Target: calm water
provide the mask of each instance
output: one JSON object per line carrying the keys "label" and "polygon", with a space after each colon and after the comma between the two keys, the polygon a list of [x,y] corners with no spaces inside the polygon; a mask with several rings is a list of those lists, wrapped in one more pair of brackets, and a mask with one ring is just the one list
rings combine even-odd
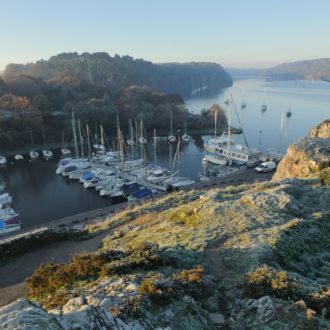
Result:
{"label": "calm water", "polygon": [[[217,103],[225,109],[229,108],[224,103],[225,99],[232,94],[238,113],[241,122],[249,144],[265,151],[269,147],[274,151],[284,152],[287,145],[306,135],[310,128],[327,118],[330,118],[330,83],[317,81],[289,81],[267,82],[263,80],[244,80],[236,81],[232,87],[227,89],[222,93],[212,98],[197,98],[186,100],[186,105],[189,110],[198,114],[204,108],[208,108],[212,105]],[[282,131],[282,142],[280,147],[281,117],[282,112],[286,113],[289,108],[292,110],[292,118],[285,118],[284,122],[286,129]],[[267,112],[262,115],[260,110],[264,97],[264,89],[265,91],[265,101],[267,105]],[[240,126],[235,113],[232,113],[232,119],[234,126]],[[247,107],[242,110],[240,106],[243,99],[247,103]],[[236,138],[237,142],[242,142],[242,138]]]}
{"label": "calm water", "polygon": [[[293,117],[285,120],[287,135],[287,142],[290,143],[306,135],[311,127],[325,119],[330,117],[330,84],[321,82],[292,81],[284,82],[267,82],[260,80],[242,80],[234,83],[232,87],[212,98],[197,98],[186,100],[186,105],[189,110],[196,113],[217,103],[226,108],[224,101],[231,92],[249,144],[265,151],[269,147],[275,151],[279,151],[281,113],[291,108]],[[27,160],[16,162],[9,158],[9,164],[0,171],[7,184],[8,190],[13,196],[13,207],[21,216],[22,223],[27,227],[63,217],[106,206],[112,204],[110,199],[102,198],[93,190],[85,190],[81,184],[67,180],[61,176],[56,175],[55,171],[58,159],[50,161],[39,160],[31,162]],[[181,145],[179,160],[180,175],[188,176],[195,179],[202,173],[201,160],[203,156],[203,139],[199,136],[193,136],[194,141],[187,145]],[[164,138],[157,143],[157,162],[164,166],[169,167],[169,146]],[[263,99],[264,87],[266,92],[267,113],[261,115],[260,108]],[[151,143],[147,148],[148,160],[153,161],[154,154]],[[234,112],[233,113],[233,126],[240,126]],[[240,107],[243,96],[247,106],[244,110]],[[286,143],[284,133],[282,141],[281,151],[283,151]],[[242,137],[236,137],[236,141],[242,143]],[[175,151],[173,146],[172,159],[174,159]],[[175,170],[178,166],[176,161]]]}

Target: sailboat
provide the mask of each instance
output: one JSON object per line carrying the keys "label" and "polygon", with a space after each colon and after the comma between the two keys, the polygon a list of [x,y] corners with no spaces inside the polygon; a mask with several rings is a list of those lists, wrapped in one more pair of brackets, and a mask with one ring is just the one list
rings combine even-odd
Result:
{"label": "sailboat", "polygon": [[5,165],[7,162],[7,158],[4,156],[0,156],[0,165]]}
{"label": "sailboat", "polygon": [[63,157],[67,157],[67,156],[71,155],[71,151],[65,146],[64,139],[64,130],[62,130],[62,144],[61,153]]}
{"label": "sailboat", "polygon": [[[48,160],[52,158],[53,157],[53,153],[52,151],[47,149],[43,149],[42,152],[42,154],[45,160]],[[45,145],[45,135],[44,128],[42,128],[42,132],[44,145]]]}
{"label": "sailboat", "polygon": [[171,121],[171,127],[170,125],[171,129],[170,134],[168,137],[168,142],[172,144],[176,142],[176,138],[173,134],[173,122],[172,113],[172,109],[171,112],[171,117],[170,115]]}
{"label": "sailboat", "polygon": [[186,128],[187,124],[186,126],[186,121],[187,111],[185,111],[185,131],[183,135],[182,136],[182,141],[185,143],[189,143],[191,140],[192,139],[191,136],[187,135]]}
{"label": "sailboat", "polygon": [[292,112],[290,108],[289,108],[287,112],[286,113],[286,117],[289,118],[292,116]]}
{"label": "sailboat", "polygon": [[266,95],[265,88],[264,89],[264,93],[263,102],[261,106],[261,112],[264,113],[267,111],[266,99]]}
{"label": "sailboat", "polygon": [[211,153],[206,155],[203,159],[203,164],[209,162],[218,165],[225,165],[233,163],[240,165],[251,162],[254,162],[260,158],[260,152],[254,149],[237,144],[235,144],[231,137],[231,94],[230,99],[228,113],[228,132],[224,132],[220,138],[217,137],[213,138],[212,143],[208,142],[206,145],[205,149]]}
{"label": "sailboat", "polygon": [[138,139],[139,144],[144,145],[147,141],[145,137],[143,135],[143,122],[141,118],[140,125],[140,137]]}
{"label": "sailboat", "polygon": [[[180,158],[179,160],[180,154],[180,138],[179,138],[176,151],[174,158],[173,163],[171,174],[168,180],[169,181],[165,180],[166,183],[176,189],[177,189],[181,187],[191,185],[195,183],[195,181],[190,179],[186,177],[180,177]],[[178,171],[174,172],[174,167],[176,159],[177,159],[177,170]]]}
{"label": "sailboat", "polygon": [[245,109],[247,106],[246,102],[245,101],[245,90],[243,90],[243,95],[241,105],[241,109]]}
{"label": "sailboat", "polygon": [[[30,156],[31,160],[34,160],[39,158],[39,153],[36,151],[32,149],[29,153],[29,158]],[[31,145],[33,149],[34,146],[33,137],[31,127],[29,130],[30,134]]]}
{"label": "sailboat", "polygon": [[[129,123],[130,137],[131,138],[127,139],[127,144],[132,147],[135,144],[133,131],[133,127],[131,119],[130,118]],[[132,149],[133,151],[133,148]]]}

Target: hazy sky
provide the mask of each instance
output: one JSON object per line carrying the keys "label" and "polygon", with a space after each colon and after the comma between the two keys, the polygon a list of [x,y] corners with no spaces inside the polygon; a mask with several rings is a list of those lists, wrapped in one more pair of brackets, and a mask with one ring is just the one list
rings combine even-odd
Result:
{"label": "hazy sky", "polygon": [[48,58],[56,53],[73,51],[82,52],[106,51],[110,54],[128,55],[157,62],[183,61],[208,61],[217,62],[225,66],[248,67],[265,67],[284,62],[306,59],[330,57],[330,0],[92,0],[0,0],[1,17],[0,22],[0,71],[8,62],[25,63]]}

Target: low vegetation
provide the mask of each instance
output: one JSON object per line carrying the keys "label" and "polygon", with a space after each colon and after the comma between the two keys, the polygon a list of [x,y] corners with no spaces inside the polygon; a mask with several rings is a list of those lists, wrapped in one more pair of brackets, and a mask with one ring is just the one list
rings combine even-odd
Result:
{"label": "low vegetation", "polygon": [[[159,248],[153,244],[145,243],[128,250],[111,250],[93,253],[86,253],[75,255],[69,263],[65,264],[60,264],[53,262],[43,264],[35,270],[33,274],[26,281],[28,286],[29,292],[28,294],[30,298],[36,300],[47,308],[52,308],[61,306],[69,300],[70,296],[69,292],[76,287],[79,282],[91,282],[103,277],[108,276],[121,275],[130,273],[138,269],[143,270],[147,270],[166,265],[176,266],[177,260],[168,255],[163,254]],[[48,299],[51,295],[52,299]]]}

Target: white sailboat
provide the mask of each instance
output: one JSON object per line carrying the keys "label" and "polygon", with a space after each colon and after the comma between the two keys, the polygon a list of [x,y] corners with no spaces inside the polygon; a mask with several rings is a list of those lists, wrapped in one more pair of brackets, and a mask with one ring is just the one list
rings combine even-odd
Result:
{"label": "white sailboat", "polygon": [[[29,158],[30,156],[31,160],[34,160],[39,158],[39,153],[36,151],[32,149],[29,153]],[[32,132],[31,128],[29,129],[31,144],[32,148],[34,148],[34,144]]]}
{"label": "white sailboat", "polygon": [[143,135],[143,122],[141,118],[140,125],[140,137],[138,139],[139,144],[143,145],[146,144],[147,140],[146,139]]}
{"label": "white sailboat", "polygon": [[191,140],[192,139],[190,135],[187,134],[186,126],[187,122],[187,117],[186,119],[187,113],[187,111],[185,111],[185,125],[184,129],[185,127],[184,134],[182,136],[182,141],[185,143],[189,143]]}
{"label": "white sailboat", "polygon": [[176,142],[176,138],[173,134],[173,124],[172,111],[171,109],[170,118],[171,118],[170,129],[171,129],[170,134],[168,137],[168,141],[169,143],[174,144]]}
{"label": "white sailboat", "polygon": [[243,93],[241,105],[241,109],[245,109],[247,106],[247,104],[245,100],[245,90],[243,90]]}
{"label": "white sailboat", "polygon": [[71,155],[71,151],[66,147],[64,140],[64,130],[62,130],[62,142],[61,153],[63,157],[67,157],[67,156]]}
{"label": "white sailboat", "polygon": [[[43,149],[42,152],[43,158],[46,160],[48,160],[52,158],[53,157],[53,153],[52,151],[47,149]],[[45,145],[45,135],[44,128],[42,128],[42,132],[44,145]]]}
{"label": "white sailboat", "polygon": [[267,111],[266,98],[266,96],[265,87],[264,90],[263,102],[261,106],[261,112],[264,113]]}

